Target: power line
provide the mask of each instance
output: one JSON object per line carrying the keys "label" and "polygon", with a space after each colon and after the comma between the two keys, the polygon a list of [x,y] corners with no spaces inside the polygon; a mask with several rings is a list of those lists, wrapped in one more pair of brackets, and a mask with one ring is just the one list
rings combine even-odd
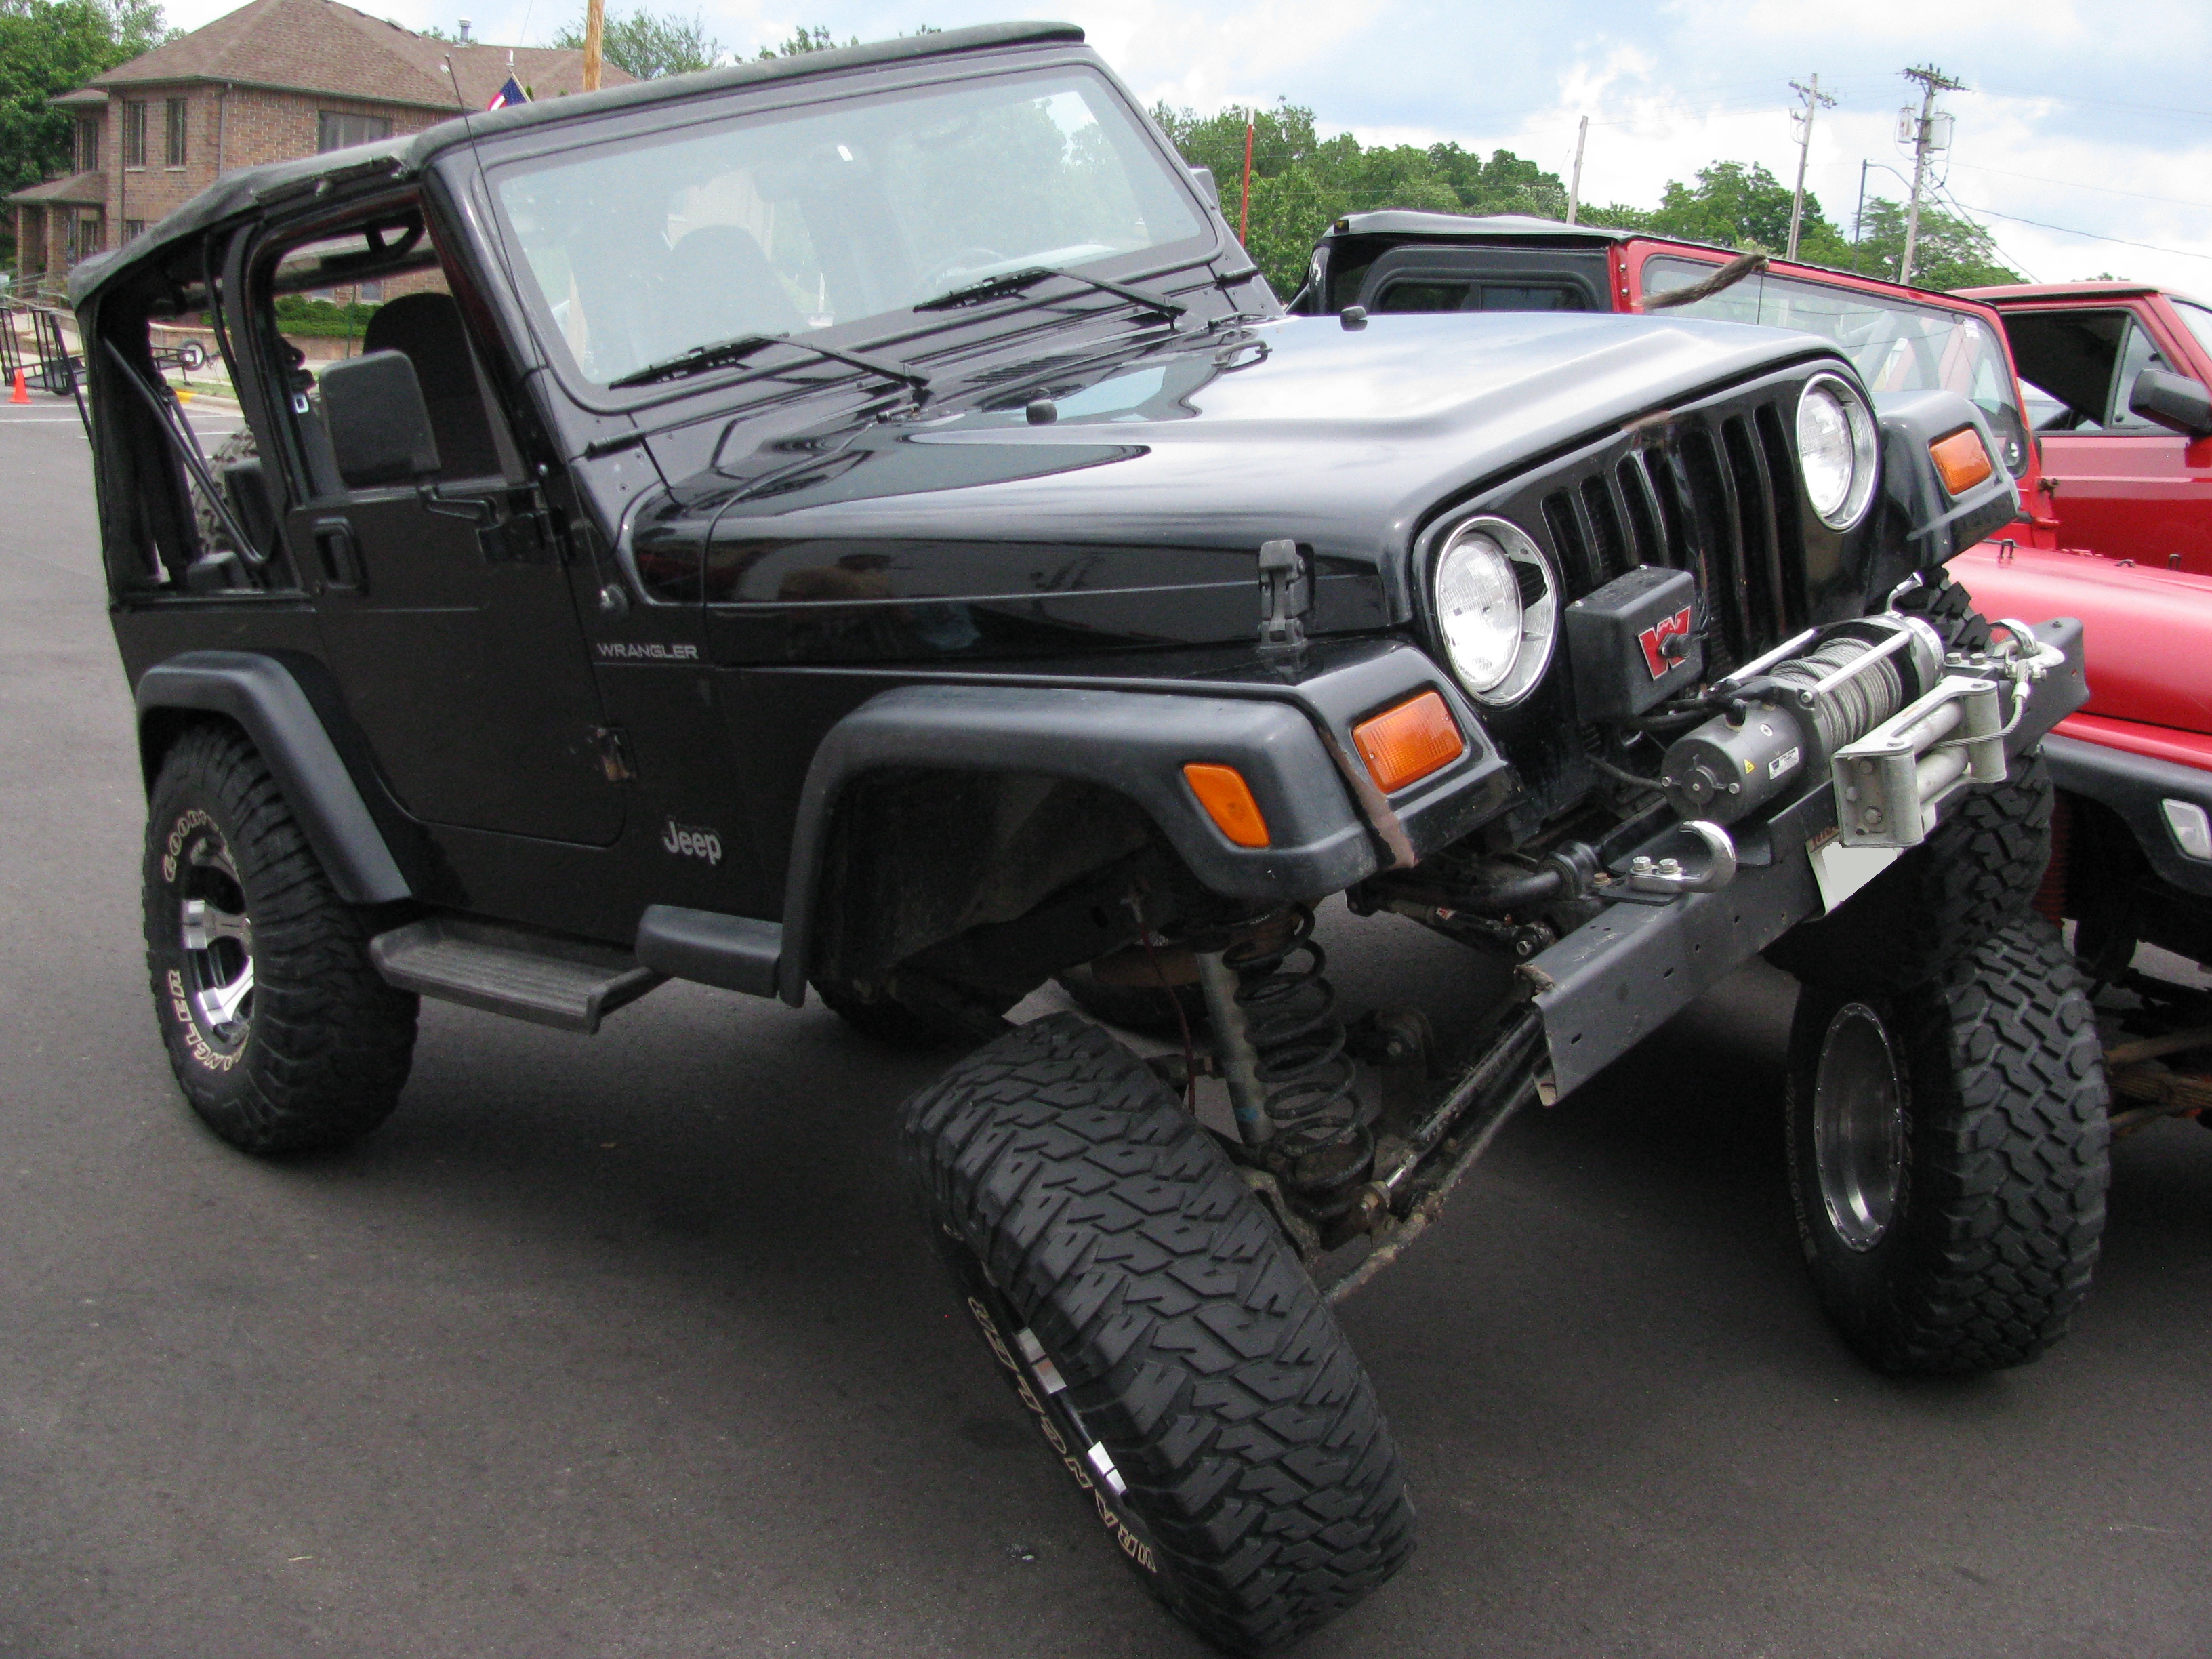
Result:
{"label": "power line", "polygon": [[1960,202],[1952,196],[1952,204],[1966,212],[1983,214],[2064,234],[2118,244],[2173,256],[2212,260],[2212,253],[2199,253],[2058,226]]}
{"label": "power line", "polygon": [[1973,170],[2031,181],[2190,207],[2212,211],[2212,204],[2085,184],[2036,175],[2030,175],[1978,164],[1955,162],[1952,165],[1964,165]]}
{"label": "power line", "polygon": [[2142,104],[2129,100],[2114,100],[2063,94],[2005,89],[1984,86],[1981,90],[1988,94],[2017,99],[2033,100],[2124,109],[2140,112],[2176,115],[2191,118],[2212,120],[2212,112]]}

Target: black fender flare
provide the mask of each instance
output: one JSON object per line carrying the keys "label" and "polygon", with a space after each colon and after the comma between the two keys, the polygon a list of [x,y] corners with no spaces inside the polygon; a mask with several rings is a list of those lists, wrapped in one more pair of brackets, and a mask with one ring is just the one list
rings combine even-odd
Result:
{"label": "black fender flare", "polygon": [[[1154,823],[1194,875],[1218,894],[1279,902],[1321,898],[1366,878],[1383,863],[1375,835],[1312,720],[1293,702],[1273,700],[1055,687],[936,684],[904,686],[882,692],[838,721],[815,751],[804,787],[788,870],[776,989],[793,1006],[805,1000],[817,888],[839,798],[861,774],[889,767],[1031,773],[1098,784],[1127,797]],[[1234,847],[1205,813],[1182,776],[1182,765],[1196,761],[1233,765],[1247,780],[1270,831],[1271,845],[1259,849]]]}
{"label": "black fender flare", "polygon": [[2196,805],[2212,816],[2212,773],[2055,732],[2043,739],[2043,752],[2057,788],[2096,802],[2112,810],[2124,823],[2157,877],[2185,892],[2212,897],[2212,863],[2193,859],[2181,851],[2164,816],[2163,803],[2169,799]]}
{"label": "black fender flare", "polygon": [[150,667],[139,679],[134,693],[149,786],[155,763],[146,745],[152,719],[166,710],[219,714],[240,726],[261,756],[342,900],[356,904],[386,903],[411,897],[411,888],[318,713],[292,672],[271,656],[256,653],[204,649],[181,653]]}

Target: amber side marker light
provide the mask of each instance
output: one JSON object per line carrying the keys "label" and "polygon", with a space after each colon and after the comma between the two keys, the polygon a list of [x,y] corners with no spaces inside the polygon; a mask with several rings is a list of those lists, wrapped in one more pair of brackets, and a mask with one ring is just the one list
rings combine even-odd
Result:
{"label": "amber side marker light", "polygon": [[1977,430],[1970,426],[1930,444],[1929,453],[1948,491],[1954,497],[1990,477],[1994,469],[1992,462]]}
{"label": "amber side marker light", "polygon": [[1183,774],[1194,795],[1219,830],[1234,845],[1252,849],[1270,846],[1270,830],[1247,781],[1235,768],[1218,763],[1192,763],[1182,767]]}
{"label": "amber side marker light", "polygon": [[1466,750],[1464,738],[1442,696],[1433,689],[1361,723],[1353,729],[1354,740],[1376,783],[1387,795],[1430,775],[1459,757]]}

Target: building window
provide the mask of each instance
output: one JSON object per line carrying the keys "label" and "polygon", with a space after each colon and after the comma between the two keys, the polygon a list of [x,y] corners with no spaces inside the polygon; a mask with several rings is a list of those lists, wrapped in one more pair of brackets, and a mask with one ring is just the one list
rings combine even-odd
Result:
{"label": "building window", "polygon": [[126,168],[143,167],[146,165],[146,103],[139,101],[128,101],[123,106],[123,164]]}
{"label": "building window", "polygon": [[88,258],[101,250],[102,243],[102,220],[97,214],[86,214],[82,216],[78,240],[78,258]]}
{"label": "building window", "polygon": [[165,166],[173,168],[185,167],[186,160],[187,100],[182,97],[167,100]]}
{"label": "building window", "polygon": [[138,239],[144,232],[145,223],[143,220],[127,219],[123,222],[124,227],[123,242],[126,246]]}
{"label": "building window", "polygon": [[390,137],[392,125],[388,118],[325,111],[319,112],[318,152],[325,152]]}
{"label": "building window", "polygon": [[80,172],[98,171],[100,165],[100,122],[96,116],[80,117],[77,123],[76,170]]}

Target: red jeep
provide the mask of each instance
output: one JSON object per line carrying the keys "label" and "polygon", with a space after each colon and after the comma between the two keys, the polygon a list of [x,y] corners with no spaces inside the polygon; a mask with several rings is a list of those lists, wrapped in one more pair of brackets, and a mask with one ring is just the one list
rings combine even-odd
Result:
{"label": "red jeep", "polygon": [[2041,494],[2040,512],[2057,520],[2060,545],[2203,574],[2212,574],[2212,411],[2205,389],[2212,384],[2212,308],[2151,287],[2120,282],[1985,288],[1964,291],[1995,307],[2002,319],[2040,453],[2041,476],[2022,485]]}

